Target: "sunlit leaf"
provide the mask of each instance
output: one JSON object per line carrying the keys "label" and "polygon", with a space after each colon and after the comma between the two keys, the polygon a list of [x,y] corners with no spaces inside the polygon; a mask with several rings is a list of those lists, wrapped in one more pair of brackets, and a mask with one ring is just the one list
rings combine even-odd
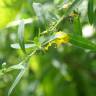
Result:
{"label": "sunlit leaf", "polygon": [[7,71],[16,70],[14,69],[18,70],[17,69],[21,70],[19,69],[24,69],[24,66],[21,64],[16,64],[18,65],[9,66],[11,67],[7,68]]}
{"label": "sunlit leaf", "polygon": [[[17,43],[13,44],[11,44],[11,47],[15,49],[20,49],[20,45]],[[28,48],[32,48],[37,46],[34,44],[26,44],[24,45],[26,49]]]}
{"label": "sunlit leaf", "polygon": [[12,92],[16,86],[19,82],[23,75],[24,75],[25,69],[22,69],[16,78],[9,90],[8,95],[9,96],[10,96]]}
{"label": "sunlit leaf", "polygon": [[72,10],[74,10],[76,8],[77,8],[81,1],[84,1],[82,0],[75,0],[72,4],[68,9],[66,13],[67,16]]}
{"label": "sunlit leaf", "polygon": [[[20,24],[21,20],[16,20],[11,22],[5,27],[8,28],[18,26]],[[24,23],[24,25],[27,24],[32,24],[34,20],[35,19],[29,18],[25,19],[23,19]]]}
{"label": "sunlit leaf", "polygon": [[44,15],[44,12],[42,11],[44,11],[42,7],[42,4],[38,3],[33,3],[33,7],[36,14],[39,19],[43,24],[44,22],[44,17],[45,19]]}
{"label": "sunlit leaf", "polygon": [[26,53],[25,49],[24,40],[24,21],[21,20],[20,25],[19,23],[18,34],[18,38],[20,46],[23,52]]}

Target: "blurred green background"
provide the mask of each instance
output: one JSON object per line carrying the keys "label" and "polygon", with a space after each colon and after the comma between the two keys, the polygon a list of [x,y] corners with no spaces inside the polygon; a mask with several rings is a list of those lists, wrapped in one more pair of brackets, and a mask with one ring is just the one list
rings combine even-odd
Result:
{"label": "blurred green background", "polygon": [[[11,95],[12,96],[96,96],[96,53],[68,44],[57,47],[58,48],[54,48],[54,46],[49,47],[48,51],[44,52],[40,51],[31,57],[28,63],[28,67],[20,81],[14,89]],[[18,64],[24,59],[24,55],[22,51],[11,48],[10,44],[18,42],[18,35],[17,37],[18,26],[20,19],[24,20],[25,27],[24,34],[25,43],[27,40],[31,40],[31,41],[39,34],[40,30],[41,32],[45,30],[50,26],[53,26],[54,22],[55,22],[63,15],[66,10],[66,6],[74,1],[75,0],[0,0],[0,70],[4,67],[5,69],[13,65]],[[80,20],[81,20],[83,36],[91,40],[96,41],[96,34],[94,28],[88,23],[87,8],[88,0],[81,0],[82,2],[76,6],[75,10],[79,12],[80,14]],[[0,75],[0,96],[7,96],[9,88],[10,88],[19,72],[19,70],[13,70],[9,72],[6,72],[2,75]],[[73,31],[73,25],[71,21],[70,23],[70,17],[69,19],[64,21],[58,26],[58,30],[66,31],[71,32]],[[30,49],[26,50],[30,53]],[[6,65],[4,65],[4,62],[6,62]],[[95,0],[94,5],[96,5]]]}

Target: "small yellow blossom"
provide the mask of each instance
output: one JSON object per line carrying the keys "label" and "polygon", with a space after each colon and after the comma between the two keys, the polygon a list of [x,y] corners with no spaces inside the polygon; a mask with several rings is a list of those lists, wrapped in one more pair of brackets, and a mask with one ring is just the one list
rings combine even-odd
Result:
{"label": "small yellow blossom", "polygon": [[61,32],[57,32],[56,35],[55,33],[56,39],[54,40],[57,45],[65,44],[68,43],[69,39],[69,35],[66,33],[59,31]]}
{"label": "small yellow blossom", "polygon": [[56,44],[58,46],[62,45],[60,44],[65,44],[69,42],[69,35],[66,33],[59,31],[60,32],[56,32],[55,37],[55,39],[49,42],[45,48],[45,50],[49,50],[48,49],[52,44]]}

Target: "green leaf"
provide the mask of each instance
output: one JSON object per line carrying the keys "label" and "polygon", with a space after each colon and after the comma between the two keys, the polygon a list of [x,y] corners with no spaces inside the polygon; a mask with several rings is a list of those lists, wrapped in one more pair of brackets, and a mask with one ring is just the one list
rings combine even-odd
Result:
{"label": "green leaf", "polygon": [[18,32],[18,36],[19,44],[23,52],[26,53],[24,42],[24,23],[22,19],[19,25]]}
{"label": "green leaf", "polygon": [[94,4],[93,0],[89,0],[88,3],[88,15],[89,23],[92,24],[93,24],[94,14],[93,6],[94,8],[93,4]]}
{"label": "green leaf", "polygon": [[[8,96],[10,96],[12,92],[16,86],[17,85],[24,74],[26,70],[27,66],[28,68],[27,63],[32,55],[35,54],[36,50],[35,50],[25,58],[22,62],[17,65],[15,65],[12,67],[10,68],[19,69],[18,67],[22,67],[21,68],[20,73],[18,74],[15,80],[10,88],[8,92]],[[20,64],[25,64],[23,66]],[[3,74],[1,73],[0,73],[1,76]],[[19,65],[20,66],[18,66],[18,65]]]}
{"label": "green leaf", "polygon": [[[9,23],[8,24],[6,27],[7,28],[18,26],[20,24],[21,20],[15,20]],[[35,20],[34,18],[25,18],[27,19],[23,19],[24,23],[24,25],[28,24],[32,24]]]}
{"label": "green leaf", "polygon": [[96,9],[95,7],[94,14],[94,28],[96,28],[96,18],[95,20],[96,16]]}
{"label": "green leaf", "polygon": [[80,18],[78,14],[75,18],[74,16],[73,28],[74,28],[74,34],[78,35],[82,35],[82,27],[80,22]]}
{"label": "green leaf", "polygon": [[75,0],[72,4],[68,9],[66,12],[66,16],[68,16],[73,10],[77,8],[81,1],[84,1],[82,0]]}
{"label": "green leaf", "polygon": [[33,3],[33,8],[39,20],[40,20],[43,24],[45,20],[44,11],[42,5],[43,4],[37,3]]}
{"label": "green leaf", "polygon": [[16,86],[19,82],[23,75],[24,75],[25,69],[22,69],[16,78],[9,90],[8,95],[9,96],[10,96],[12,92]]}
{"label": "green leaf", "polygon": [[24,69],[24,66],[21,64],[16,64],[18,65],[9,66],[11,67],[7,68],[7,72],[11,71],[12,70],[17,70]]}
{"label": "green leaf", "polygon": [[[34,44],[26,44],[24,45],[26,49],[29,48],[33,48],[37,46]],[[11,47],[15,49],[20,49],[20,45],[17,43],[13,44],[11,44]]]}
{"label": "green leaf", "polygon": [[96,51],[96,44],[93,43],[87,39],[82,37],[82,36],[77,35],[69,34],[70,38],[70,43],[78,47],[91,50],[92,51]]}

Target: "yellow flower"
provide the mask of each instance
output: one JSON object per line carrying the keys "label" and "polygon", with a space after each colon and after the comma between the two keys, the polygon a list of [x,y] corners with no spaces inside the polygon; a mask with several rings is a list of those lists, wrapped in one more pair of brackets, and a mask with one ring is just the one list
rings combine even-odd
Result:
{"label": "yellow flower", "polygon": [[60,31],[55,34],[56,38],[54,41],[57,45],[65,44],[69,42],[69,35],[66,33]]}
{"label": "yellow flower", "polygon": [[45,50],[49,50],[48,49],[52,44],[56,44],[58,46],[62,45],[60,44],[65,44],[69,42],[69,35],[66,33],[59,31],[60,32],[56,32],[55,36],[54,34],[55,39],[49,42],[45,48]]}

